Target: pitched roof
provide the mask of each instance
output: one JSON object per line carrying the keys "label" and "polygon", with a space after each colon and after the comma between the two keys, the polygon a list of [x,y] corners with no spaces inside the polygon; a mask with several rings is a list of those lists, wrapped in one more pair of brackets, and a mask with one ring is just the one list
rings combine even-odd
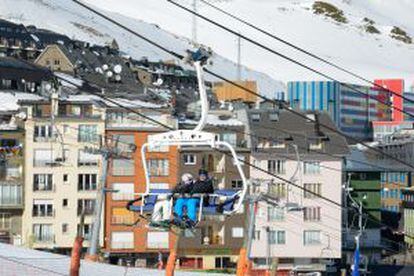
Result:
{"label": "pitched roof", "polygon": [[[251,154],[259,154],[272,152],[289,155],[294,153],[291,148],[287,147],[283,148],[271,148],[259,149],[258,146],[262,138],[268,142],[281,141],[285,143],[298,146],[298,150],[300,154],[309,155],[323,155],[323,153],[319,154],[316,151],[320,151],[335,155],[342,156],[348,153],[348,145],[344,137],[336,133],[321,126],[323,124],[331,128],[336,128],[334,123],[328,114],[323,112],[312,112],[302,113],[309,117],[309,120],[285,110],[266,110],[252,109],[247,111],[248,117],[249,131],[254,135],[249,137],[253,149],[257,149]],[[320,150],[308,150],[310,142],[319,141],[323,141],[323,148]],[[317,123],[313,123],[314,119]]]}
{"label": "pitched roof", "polygon": [[47,80],[52,78],[52,73],[47,69],[36,65],[26,61],[9,57],[0,57],[0,75],[3,79],[18,80],[24,79],[27,81],[35,82],[39,82],[43,80]]}

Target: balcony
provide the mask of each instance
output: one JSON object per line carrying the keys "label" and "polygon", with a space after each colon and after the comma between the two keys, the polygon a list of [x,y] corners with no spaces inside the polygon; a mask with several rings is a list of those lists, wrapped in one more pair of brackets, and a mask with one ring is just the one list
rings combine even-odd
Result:
{"label": "balcony", "polygon": [[111,223],[114,224],[133,224],[135,222],[135,218],[133,214],[129,215],[112,215],[111,219]]}
{"label": "balcony", "polygon": [[53,209],[51,210],[33,210],[32,213],[32,217],[39,218],[51,218],[55,217],[55,210]]}

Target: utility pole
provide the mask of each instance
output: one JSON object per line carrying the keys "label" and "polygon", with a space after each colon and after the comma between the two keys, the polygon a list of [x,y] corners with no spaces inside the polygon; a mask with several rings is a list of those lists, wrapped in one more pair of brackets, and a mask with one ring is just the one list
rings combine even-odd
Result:
{"label": "utility pole", "polygon": [[108,161],[111,155],[108,150],[103,150],[102,153],[103,158],[102,165],[102,173],[101,178],[99,184],[96,202],[95,208],[96,207],[94,220],[93,221],[92,232],[90,244],[87,255],[85,259],[96,262],[98,259],[99,235],[100,233],[101,219],[104,203],[106,191],[106,184]]}
{"label": "utility pole", "polygon": [[[194,14],[193,13],[192,20],[192,39],[193,45],[197,45],[197,16]],[[192,8],[194,13],[197,13],[197,0],[193,0],[192,4]]]}
{"label": "utility pole", "polygon": [[241,81],[242,77],[241,79],[241,40],[240,31],[239,34],[237,38],[237,80],[240,81]]}

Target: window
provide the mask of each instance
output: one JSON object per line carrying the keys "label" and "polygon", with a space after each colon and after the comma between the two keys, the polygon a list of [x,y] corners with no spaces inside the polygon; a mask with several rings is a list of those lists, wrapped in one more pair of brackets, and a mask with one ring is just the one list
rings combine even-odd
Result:
{"label": "window", "polygon": [[169,184],[167,183],[150,183],[149,186],[150,190],[153,189],[159,189],[164,190],[169,189]]}
{"label": "window", "polygon": [[11,227],[11,217],[10,213],[0,213],[0,229],[3,230],[9,230]]}
{"label": "window", "polygon": [[243,181],[241,180],[232,180],[232,188],[235,189],[239,189],[243,188]]}
{"label": "window", "polygon": [[68,233],[69,227],[68,223],[63,223],[62,226],[62,233],[64,234]]}
{"label": "window", "polygon": [[91,230],[91,224],[84,224],[82,230],[79,223],[77,226],[77,230],[80,235],[82,235],[82,236],[85,240],[89,240],[90,238],[91,232],[92,228]]}
{"label": "window", "polygon": [[269,120],[272,121],[278,121],[279,119],[279,114],[275,113],[269,113]]}
{"label": "window", "polygon": [[116,249],[125,249],[134,248],[134,233],[132,232],[112,232],[111,235],[111,248]]}
{"label": "window", "polygon": [[53,187],[52,181],[53,179],[52,174],[34,174],[33,183],[33,190],[36,191],[52,191]]}
{"label": "window", "polygon": [[269,243],[273,245],[276,244],[285,244],[286,242],[286,235],[285,231],[273,230],[271,230],[268,232],[269,236]]}
{"label": "window", "polygon": [[130,200],[134,199],[134,183],[113,183],[112,185],[112,189],[117,191],[118,192],[111,193],[112,197],[112,200]]}
{"label": "window", "polygon": [[310,141],[309,142],[309,149],[312,150],[321,150],[323,146],[323,144],[321,140],[319,139],[315,139]]}
{"label": "window", "polygon": [[68,184],[69,183],[69,179],[68,174],[63,174],[63,180],[64,184]]}
{"label": "window", "polygon": [[118,135],[113,135],[113,139],[114,147],[116,144],[116,148],[120,151],[119,152],[126,154],[124,153],[131,153],[135,151],[136,150],[135,139],[134,135],[122,135],[116,134]]}
{"label": "window", "polygon": [[244,236],[244,228],[240,227],[233,227],[232,230],[232,237],[235,238],[243,238]]}
{"label": "window", "polygon": [[97,188],[97,175],[95,174],[79,174],[78,177],[78,191],[87,191],[96,190]]}
{"label": "window", "polygon": [[320,174],[320,163],[318,162],[304,162],[304,174]]}
{"label": "window", "polygon": [[286,184],[284,183],[269,183],[268,186],[268,193],[274,196],[279,198],[283,198],[286,197]]}
{"label": "window", "polygon": [[78,215],[82,214],[83,210],[85,215],[91,215],[93,214],[95,209],[96,201],[95,199],[79,199],[78,202]]}
{"label": "window", "polygon": [[320,221],[321,217],[321,207],[306,207],[304,210],[304,221]]}
{"label": "window", "polygon": [[196,165],[197,161],[196,163],[196,155],[192,154],[184,154],[183,157],[185,166],[186,165]]}
{"label": "window", "polygon": [[260,240],[261,235],[261,231],[260,230],[256,230],[256,228],[253,233],[253,239],[256,240]]}
{"label": "window", "polygon": [[260,122],[260,117],[261,117],[259,113],[252,113],[251,116],[251,120],[254,122]]}
{"label": "window", "polygon": [[39,150],[34,150],[34,166],[37,167],[45,166],[49,166],[51,165],[53,160],[52,155],[53,157],[52,151],[49,149],[37,149]]}
{"label": "window", "polygon": [[112,207],[111,222],[113,224],[133,224],[135,221],[134,213],[129,211],[127,208],[123,207],[114,207],[113,209]]}
{"label": "window", "polygon": [[67,200],[66,198],[62,200],[62,206],[64,207],[68,207],[68,198]]}
{"label": "window", "polygon": [[32,212],[33,217],[51,217],[54,215],[53,206],[53,201],[51,200],[36,200],[36,198],[33,202],[33,207]]}
{"label": "window", "polygon": [[168,152],[169,150],[169,146],[167,145],[149,145],[148,148],[148,152]]}
{"label": "window", "polygon": [[269,206],[268,209],[268,221],[283,221],[285,218],[285,214],[283,208],[273,206]]}
{"label": "window", "polygon": [[305,183],[304,186],[304,197],[307,198],[316,198],[319,196],[321,196],[321,184],[319,183]]}
{"label": "window", "polygon": [[54,238],[52,224],[34,224],[33,227],[33,235],[35,239],[36,242],[53,242],[54,240]]}
{"label": "window", "polygon": [[148,164],[150,175],[151,176],[168,176],[169,174],[169,161],[166,159],[150,159],[149,161],[148,159]]}
{"label": "window", "polygon": [[50,140],[51,137],[52,139],[52,126],[50,125],[35,125],[34,130],[34,141],[37,142],[45,142]]}
{"label": "window", "polygon": [[112,164],[112,175],[117,176],[132,176],[135,174],[134,161],[129,159],[113,159]]}
{"label": "window", "polygon": [[284,174],[285,172],[285,160],[268,160],[268,170],[270,173],[279,174]]}
{"label": "window", "polygon": [[169,246],[169,233],[167,232],[148,232],[147,235],[147,247],[150,248],[157,248],[155,249],[168,248]]}
{"label": "window", "polygon": [[304,233],[304,245],[317,245],[321,243],[321,231],[309,230],[305,230]]}
{"label": "window", "polygon": [[54,65],[60,65],[60,60],[56,59],[55,61],[54,59]]}
{"label": "window", "polygon": [[96,154],[92,154],[84,150],[79,150],[78,161],[78,166],[97,166],[99,161],[100,155]]}
{"label": "window", "polygon": [[284,141],[280,140],[273,140],[271,143],[271,148],[273,148],[282,149],[286,147],[286,143]]}
{"label": "window", "polygon": [[5,183],[7,184],[0,185],[0,204],[1,206],[14,205],[18,205],[22,204],[22,187],[21,185],[17,185],[9,184]]}
{"label": "window", "polygon": [[[245,162],[246,157],[243,155],[237,155],[237,158],[241,166],[242,166],[246,163]],[[232,162],[234,166],[236,166],[236,162],[234,158],[232,158],[232,161],[234,162]]]}
{"label": "window", "polygon": [[237,134],[235,133],[221,133],[220,136],[220,140],[228,143],[233,146],[237,146]]}
{"label": "window", "polygon": [[97,142],[99,141],[99,137],[97,133],[97,126],[95,125],[79,125],[78,142],[91,142],[89,143]]}

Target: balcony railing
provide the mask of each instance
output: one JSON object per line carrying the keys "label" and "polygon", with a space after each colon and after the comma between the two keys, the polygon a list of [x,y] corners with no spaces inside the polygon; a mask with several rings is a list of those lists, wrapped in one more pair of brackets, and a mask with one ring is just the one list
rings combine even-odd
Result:
{"label": "balcony railing", "polygon": [[77,212],[78,216],[81,215],[83,210],[84,210],[84,214],[87,215],[93,215],[95,211],[95,208],[86,208],[78,207]]}
{"label": "balcony railing", "polygon": [[53,234],[48,234],[50,235],[46,235],[34,236],[34,242],[37,243],[55,243],[55,235]]}
{"label": "balcony railing", "polygon": [[113,193],[112,196],[112,200],[117,201],[126,201],[133,200],[134,198],[134,194],[130,193]]}
{"label": "balcony railing", "polygon": [[112,241],[111,244],[111,248],[114,249],[129,249],[134,248],[134,242],[132,241],[128,241],[120,242],[122,241],[116,242],[118,241]]}
{"label": "balcony railing", "polygon": [[44,217],[45,218],[53,218],[55,215],[55,210],[53,209],[54,210],[46,211],[45,212],[33,210],[32,212],[32,216],[38,218]]}
{"label": "balcony railing", "polygon": [[134,215],[113,215],[111,218],[112,225],[113,224],[131,224],[135,222],[135,220]]}
{"label": "balcony railing", "polygon": [[0,207],[22,207],[22,185],[10,185],[9,183],[5,182],[0,182],[0,193],[1,191],[0,200]]}

